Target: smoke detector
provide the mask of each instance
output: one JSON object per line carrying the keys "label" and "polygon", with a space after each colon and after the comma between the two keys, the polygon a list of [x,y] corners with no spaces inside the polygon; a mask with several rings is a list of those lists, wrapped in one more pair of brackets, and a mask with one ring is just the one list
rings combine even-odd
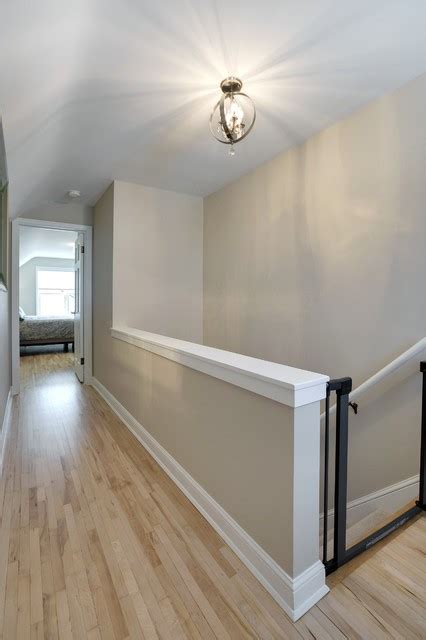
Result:
{"label": "smoke detector", "polygon": [[75,199],[80,197],[81,196],[81,192],[78,190],[72,189],[67,192],[67,196],[72,199]]}

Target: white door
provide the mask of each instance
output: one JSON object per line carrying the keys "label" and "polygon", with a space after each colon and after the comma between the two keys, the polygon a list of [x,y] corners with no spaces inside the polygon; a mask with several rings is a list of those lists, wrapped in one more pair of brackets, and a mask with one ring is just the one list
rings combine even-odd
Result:
{"label": "white door", "polygon": [[75,373],[80,382],[84,382],[84,350],[83,321],[84,306],[83,303],[83,293],[84,249],[84,234],[79,232],[75,245],[75,261],[74,265],[75,273],[75,300],[74,323],[74,367]]}

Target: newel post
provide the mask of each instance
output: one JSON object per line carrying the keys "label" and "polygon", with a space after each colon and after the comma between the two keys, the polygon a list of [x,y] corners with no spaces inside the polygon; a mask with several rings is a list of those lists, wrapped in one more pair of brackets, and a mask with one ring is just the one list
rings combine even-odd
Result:
{"label": "newel post", "polygon": [[[293,409],[293,461],[292,488],[293,502],[291,515],[292,521],[292,558],[290,574],[292,581],[292,591],[294,618],[296,620],[329,591],[325,581],[325,567],[320,560],[319,533],[320,465],[321,440],[320,435],[320,403],[318,401]],[[324,383],[324,398],[326,388]]]}

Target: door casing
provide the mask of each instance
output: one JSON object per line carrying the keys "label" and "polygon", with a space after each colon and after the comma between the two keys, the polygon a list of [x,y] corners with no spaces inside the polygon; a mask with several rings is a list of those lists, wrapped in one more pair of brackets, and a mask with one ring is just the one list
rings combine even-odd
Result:
{"label": "door casing", "polygon": [[20,392],[20,357],[19,334],[19,245],[20,227],[25,226],[80,232],[84,234],[85,257],[84,272],[84,325],[83,329],[84,341],[85,375],[85,384],[91,384],[92,376],[92,243],[93,231],[92,226],[23,218],[14,218],[11,224],[12,229],[11,238],[11,333],[12,355],[12,392],[14,396]]}
{"label": "door casing", "polygon": [[[83,232],[79,232],[75,244],[74,268],[75,278],[75,300],[74,323],[74,371],[79,381],[84,382],[85,375],[84,344],[84,282],[85,260],[84,235]],[[83,308],[83,315],[80,313]]]}

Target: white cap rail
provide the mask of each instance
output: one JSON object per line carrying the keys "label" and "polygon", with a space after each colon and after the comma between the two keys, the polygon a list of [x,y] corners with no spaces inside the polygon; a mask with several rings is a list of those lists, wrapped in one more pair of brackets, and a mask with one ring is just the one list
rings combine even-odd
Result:
{"label": "white cap rail", "polygon": [[110,334],[114,337],[209,375],[292,407],[298,407],[325,398],[328,376],[223,350],[127,327],[113,327]]}

